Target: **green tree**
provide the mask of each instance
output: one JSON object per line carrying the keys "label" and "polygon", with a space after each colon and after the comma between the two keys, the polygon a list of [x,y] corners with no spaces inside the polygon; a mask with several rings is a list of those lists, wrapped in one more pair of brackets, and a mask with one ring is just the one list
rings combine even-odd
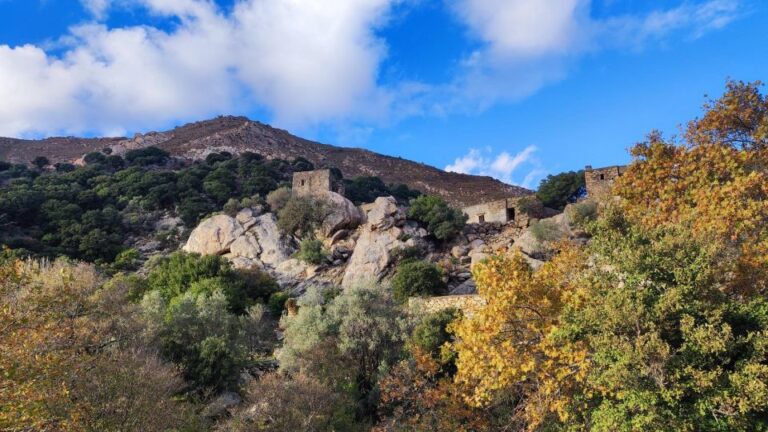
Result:
{"label": "green tree", "polygon": [[429,296],[441,294],[445,291],[446,287],[443,277],[442,271],[434,264],[425,261],[413,260],[407,260],[400,263],[392,280],[393,297],[399,302],[404,303],[412,296]]}
{"label": "green tree", "polygon": [[583,171],[571,171],[553,175],[549,175],[541,181],[540,185],[536,194],[546,207],[562,210],[568,203],[574,202],[578,198],[586,194],[586,189],[585,180]]}
{"label": "green tree", "polygon": [[[254,296],[259,290],[255,287],[250,287],[238,272],[232,269],[228,261],[222,257],[214,255],[203,256],[182,252],[177,252],[155,262],[148,275],[148,281],[150,289],[158,292],[165,301],[172,303],[174,299],[189,291],[197,295],[210,295],[215,291],[221,291],[227,300],[230,312],[243,313],[258,299]],[[271,284],[266,279],[262,284]]]}
{"label": "green tree", "polygon": [[32,160],[32,164],[40,170],[50,165],[50,161],[46,157],[42,156],[38,156]]}
{"label": "green tree", "polygon": [[426,225],[428,230],[439,240],[446,240],[451,238],[458,234],[465,225],[467,218],[461,211],[450,207],[441,197],[427,195],[423,195],[413,200],[408,211],[408,217]]}

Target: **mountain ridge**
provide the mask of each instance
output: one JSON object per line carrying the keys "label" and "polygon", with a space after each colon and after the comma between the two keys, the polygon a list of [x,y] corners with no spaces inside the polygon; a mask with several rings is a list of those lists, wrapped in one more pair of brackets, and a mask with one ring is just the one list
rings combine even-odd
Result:
{"label": "mountain ridge", "polygon": [[453,205],[463,207],[497,199],[526,195],[533,192],[522,187],[509,185],[489,177],[447,172],[423,163],[377,153],[361,148],[338,147],[313,141],[292,135],[288,132],[245,117],[222,116],[212,119],[189,123],[167,131],[136,134],[133,138],[115,137],[89,138],[65,137],[55,137],[38,140],[0,138],[0,160],[18,163],[28,163],[37,156],[45,156],[53,163],[78,161],[87,153],[109,147],[114,154],[122,154],[129,150],[151,146],[162,148],[175,157],[199,160],[213,152],[228,151],[234,154],[251,151],[269,158],[292,159],[302,157],[310,161],[317,167],[338,167],[347,179],[357,176],[377,176],[387,183],[402,183],[426,193],[440,195]]}

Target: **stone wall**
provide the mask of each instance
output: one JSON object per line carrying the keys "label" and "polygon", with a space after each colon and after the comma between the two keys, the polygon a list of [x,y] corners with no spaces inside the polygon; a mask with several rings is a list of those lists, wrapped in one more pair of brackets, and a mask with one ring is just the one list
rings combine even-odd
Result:
{"label": "stone wall", "polygon": [[293,176],[293,185],[292,189],[295,196],[323,196],[326,192],[331,191],[336,192],[343,195],[343,188],[340,182],[335,180],[329,169],[320,170],[297,172]]}
{"label": "stone wall", "polygon": [[585,180],[587,192],[589,196],[594,197],[609,193],[612,186],[616,178],[617,178],[625,172],[627,166],[614,166],[594,169],[590,166],[587,166],[585,170]]}
{"label": "stone wall", "polygon": [[426,313],[432,313],[437,312],[451,308],[461,310],[465,316],[472,316],[477,310],[485,305],[485,301],[481,296],[474,294],[468,295],[454,295],[431,297],[413,297],[409,299],[409,307],[413,310]]}
{"label": "stone wall", "polygon": [[540,203],[533,195],[523,197],[509,198],[467,207],[461,210],[468,216],[468,223],[472,224],[493,223],[500,223],[505,224],[510,222],[514,222],[518,225],[524,227],[528,225],[529,215],[521,208],[520,201],[524,198],[535,205]]}

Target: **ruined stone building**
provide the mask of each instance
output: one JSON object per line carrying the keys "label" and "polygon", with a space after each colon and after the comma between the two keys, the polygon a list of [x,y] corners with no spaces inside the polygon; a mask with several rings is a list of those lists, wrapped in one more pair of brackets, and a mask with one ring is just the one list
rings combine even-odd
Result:
{"label": "ruined stone building", "polygon": [[295,172],[293,176],[293,182],[292,191],[295,196],[323,196],[327,191],[332,191],[343,195],[344,191],[343,184],[340,179],[335,178],[329,169],[319,169],[321,170]]}
{"label": "ruined stone building", "polygon": [[584,176],[585,174],[585,182],[588,195],[593,197],[607,193],[611,188],[616,178],[622,175],[626,170],[627,166],[613,166],[602,168],[593,169],[592,166],[586,166]]}
{"label": "ruined stone building", "polygon": [[526,203],[526,207],[536,206],[541,204],[535,197],[530,196],[510,198],[479,204],[461,209],[468,217],[468,223],[507,223],[514,222],[519,225],[526,226],[529,216],[530,208],[524,208],[521,203],[524,199]]}

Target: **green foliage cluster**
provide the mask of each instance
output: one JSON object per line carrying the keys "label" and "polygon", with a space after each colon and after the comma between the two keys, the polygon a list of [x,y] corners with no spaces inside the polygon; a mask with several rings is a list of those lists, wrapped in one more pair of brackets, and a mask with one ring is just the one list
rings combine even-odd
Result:
{"label": "green foliage cluster", "polygon": [[458,234],[465,225],[467,218],[460,210],[452,208],[441,197],[427,195],[423,195],[411,201],[410,207],[408,211],[408,217],[426,225],[428,230],[439,240],[446,240],[451,238]]}
{"label": "green foliage cluster", "polygon": [[448,325],[461,317],[461,312],[456,309],[449,308],[438,312],[431,313],[423,317],[414,327],[407,344],[412,348],[418,348],[421,352],[430,354],[434,358],[440,358],[444,364],[453,360],[454,355],[450,350],[444,349],[445,345],[452,340],[452,335],[448,329]]}
{"label": "green foliage cluster", "polygon": [[399,264],[391,283],[394,297],[396,301],[403,303],[407,302],[408,298],[414,296],[429,296],[438,295],[444,293],[446,286],[443,280],[443,272],[434,264],[426,261],[416,260],[406,260]]}
{"label": "green foliage cluster", "polygon": [[541,243],[550,243],[562,239],[564,234],[560,228],[555,222],[548,220],[534,221],[530,226],[530,230],[534,238]]}
{"label": "green foliage cluster", "polygon": [[571,205],[567,210],[567,214],[574,225],[581,227],[586,227],[588,223],[596,219],[598,215],[598,202],[591,200],[586,200]]}
{"label": "green foliage cluster", "polygon": [[344,181],[345,187],[345,196],[357,205],[373,202],[378,197],[392,196],[396,198],[398,202],[406,204],[412,199],[416,198],[422,194],[419,191],[413,190],[402,184],[392,185],[385,184],[379,177],[371,176],[361,176]]}
{"label": "green foliage cluster", "polygon": [[278,226],[283,232],[302,237],[313,237],[315,229],[319,227],[327,214],[326,204],[322,201],[309,197],[291,197],[277,213]]}
{"label": "green foliage cluster", "polygon": [[270,307],[277,286],[274,280],[259,271],[237,272],[221,257],[212,255],[204,256],[179,252],[154,263],[147,277],[147,291],[144,295],[141,304],[150,333],[165,359],[181,365],[186,379],[192,382],[199,388],[227,389],[233,387],[251,349],[248,330],[257,326],[263,317],[263,305],[269,295]]}
{"label": "green foliage cluster", "polygon": [[403,312],[394,302],[390,294],[379,286],[349,288],[326,302],[322,294],[308,295],[314,302],[302,302],[297,315],[284,317],[285,343],[278,353],[281,371],[290,374],[300,372],[324,383],[336,393],[349,396],[358,401],[352,409],[360,420],[370,419],[375,413],[377,395],[376,385],[386,368],[400,356],[404,340]]}
{"label": "green foliage cluster", "polygon": [[301,241],[300,245],[300,249],[297,255],[297,259],[313,264],[320,264],[327,260],[328,255],[324,249],[322,241],[308,238]]}
{"label": "green foliage cluster", "polygon": [[85,167],[74,167],[67,164],[57,164],[55,172],[40,172],[21,165],[4,164],[0,173],[0,242],[11,247],[27,249],[37,254],[53,256],[64,255],[89,261],[110,262],[123,250],[130,246],[124,239],[153,232],[152,215],[167,212],[180,216],[187,226],[194,227],[202,217],[220,208],[231,198],[241,202],[245,198],[262,197],[290,179],[293,168],[290,163],[278,160],[266,161],[256,154],[244,153],[238,157],[220,158],[211,164],[196,163],[184,168],[173,170],[163,167],[169,156],[162,150],[150,147],[126,153],[127,166],[119,156],[90,153]]}
{"label": "green foliage cluster", "polygon": [[586,194],[586,188],[584,175],[583,171],[571,171],[553,175],[549,175],[541,181],[540,185],[536,194],[546,207],[562,210],[568,203],[575,202],[576,199]]}
{"label": "green foliage cluster", "polygon": [[251,306],[257,302],[266,300],[265,296],[275,291],[276,282],[263,273],[253,270],[247,273],[235,271],[227,260],[217,255],[209,255],[201,256],[197,254],[181,252],[177,252],[153,262],[147,278],[149,289],[158,292],[165,301],[172,303],[174,299],[184,294],[188,291],[195,295],[210,295],[216,291],[220,291],[224,294],[230,311],[241,315]]}

